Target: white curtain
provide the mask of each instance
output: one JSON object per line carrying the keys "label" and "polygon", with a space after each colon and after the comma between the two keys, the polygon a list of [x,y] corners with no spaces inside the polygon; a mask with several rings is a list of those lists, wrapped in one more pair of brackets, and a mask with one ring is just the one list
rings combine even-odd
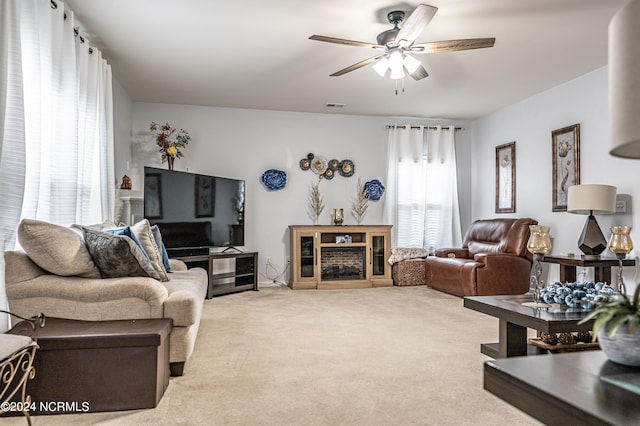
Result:
{"label": "white curtain", "polygon": [[[2,202],[0,206],[0,243],[5,250],[14,247],[16,229],[20,219],[26,216],[64,225],[75,223],[97,223],[113,217],[115,193],[114,189],[112,92],[110,67],[97,49],[90,47],[88,42],[74,32],[74,14],[60,1],[38,0],[1,0],[0,5],[0,177],[0,191]],[[0,307],[7,308],[4,281],[4,258],[0,262]]]}
{"label": "white curtain", "polygon": [[442,247],[456,247],[462,244],[458,198],[455,150],[455,126],[442,129],[439,125],[434,129],[425,126],[390,126],[388,141],[387,188],[385,200],[383,219],[385,223],[392,224],[392,246],[430,249]]}

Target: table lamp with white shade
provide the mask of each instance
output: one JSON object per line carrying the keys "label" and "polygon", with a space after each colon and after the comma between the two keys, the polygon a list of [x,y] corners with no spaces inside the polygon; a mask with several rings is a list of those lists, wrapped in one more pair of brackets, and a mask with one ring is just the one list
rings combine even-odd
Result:
{"label": "table lamp with white shade", "polygon": [[568,213],[583,214],[589,215],[578,241],[578,245],[580,249],[584,254],[586,259],[597,259],[600,255],[607,247],[607,242],[596,220],[594,214],[608,214],[615,213],[616,201],[616,186],[597,184],[583,184],[579,185],[574,185],[568,188],[567,209]]}

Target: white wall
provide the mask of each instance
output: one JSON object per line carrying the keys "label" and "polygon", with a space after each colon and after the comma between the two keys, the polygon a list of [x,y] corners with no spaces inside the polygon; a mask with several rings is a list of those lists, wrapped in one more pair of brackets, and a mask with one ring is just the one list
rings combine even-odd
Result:
{"label": "white wall", "polygon": [[119,188],[123,174],[130,175],[130,171],[126,165],[130,164],[131,154],[131,133],[133,114],[133,102],[125,90],[115,78],[112,81],[113,88],[114,108],[114,174],[117,181],[113,183]]}
{"label": "white wall", "polygon": [[[610,235],[609,226],[616,224],[635,226],[640,219],[636,199],[640,194],[639,169],[640,163],[636,160],[621,159],[608,155],[608,68],[605,67],[498,111],[475,122],[473,132],[473,186],[472,215],[475,219],[493,217],[533,217],[541,224],[550,226],[554,253],[571,252],[578,254],[577,240],[586,220],[586,216],[552,211],[552,160],[551,131],[580,123],[580,183],[598,183],[615,185],[618,189],[618,194],[630,194],[631,200],[627,214],[599,215],[597,219],[607,239]],[[516,214],[495,214],[495,146],[516,140]],[[556,265],[550,268],[549,280],[558,280],[559,273]],[[632,238],[640,247],[640,232],[635,227],[632,231]],[[624,268],[628,283],[634,276],[634,268]],[[637,248],[632,255],[639,256]]]}
{"label": "white wall", "polygon": [[[466,130],[457,133],[457,151],[461,174],[459,183],[461,198],[463,228],[467,226],[471,217],[470,198],[470,149],[471,131],[467,128],[470,123],[438,120],[320,114],[142,103],[134,103],[131,137],[131,163],[127,174],[132,178],[134,191],[142,191],[144,165],[164,167],[148,125],[153,121],[183,128],[190,133],[192,140],[184,152],[185,157],[176,161],[175,169],[246,180],[245,244],[247,249],[260,251],[260,280],[267,283],[275,275],[273,270],[266,271],[265,259],[268,255],[279,271],[283,270],[289,251],[288,225],[313,224],[306,211],[309,187],[318,177],[311,172],[299,169],[299,160],[310,152],[332,159],[351,159],[355,165],[355,176],[347,178],[338,175],[333,180],[321,182],[320,189],[325,199],[325,207],[320,224],[331,224],[332,208],[343,208],[345,212],[345,225],[356,224],[350,213],[351,199],[355,197],[357,178],[385,180],[387,133],[385,124],[403,123],[433,125],[438,124],[463,126]],[[287,173],[287,185],[282,191],[267,191],[260,182],[261,173],[270,168],[282,169]],[[371,203],[363,224],[382,224],[382,200]],[[116,164],[116,171],[123,170],[122,165]],[[288,274],[284,275],[280,280],[288,280]],[[119,161],[127,161],[119,155]]]}

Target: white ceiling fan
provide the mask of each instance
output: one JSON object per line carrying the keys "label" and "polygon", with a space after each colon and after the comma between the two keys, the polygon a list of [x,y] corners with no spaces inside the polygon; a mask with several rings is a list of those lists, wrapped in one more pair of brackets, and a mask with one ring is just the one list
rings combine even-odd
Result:
{"label": "white ceiling fan", "polygon": [[394,27],[377,35],[377,44],[343,39],[318,35],[311,35],[310,39],[320,41],[372,49],[379,51],[377,55],[349,66],[334,73],[330,76],[340,76],[373,63],[373,67],[382,77],[387,75],[392,79],[401,79],[407,74],[417,81],[429,76],[427,72],[420,61],[411,55],[467,50],[493,47],[496,38],[463,39],[420,43],[415,43],[416,39],[421,33],[437,12],[438,8],[424,4],[419,4],[405,20],[405,11],[392,11],[387,14],[387,18]]}

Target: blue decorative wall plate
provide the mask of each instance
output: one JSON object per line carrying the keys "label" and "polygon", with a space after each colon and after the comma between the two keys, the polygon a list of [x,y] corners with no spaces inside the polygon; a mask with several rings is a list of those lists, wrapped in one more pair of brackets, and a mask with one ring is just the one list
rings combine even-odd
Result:
{"label": "blue decorative wall plate", "polygon": [[287,179],[286,173],[284,171],[275,169],[270,169],[265,171],[262,175],[261,179],[264,186],[269,190],[273,191],[282,189],[285,187]]}
{"label": "blue decorative wall plate", "polygon": [[376,201],[380,200],[380,199],[384,193],[385,188],[382,184],[377,178],[373,180],[369,181],[364,184],[364,191],[369,199]]}

